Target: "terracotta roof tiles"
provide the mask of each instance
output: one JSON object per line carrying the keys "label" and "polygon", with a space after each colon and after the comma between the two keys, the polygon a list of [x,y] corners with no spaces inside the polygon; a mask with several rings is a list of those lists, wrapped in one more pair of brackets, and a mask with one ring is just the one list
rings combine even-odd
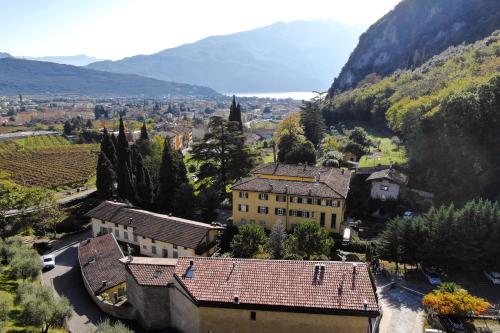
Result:
{"label": "terracotta roof tiles", "polygon": [[[266,260],[205,258],[180,258],[176,267],[174,276],[184,287],[199,305],[214,306],[266,307],[267,309],[288,310],[301,312],[346,312],[363,315],[377,315],[379,310],[376,293],[366,264],[358,263],[324,261],[320,262],[306,261]],[[316,265],[325,265],[324,273],[315,270]],[[235,296],[238,296],[238,303],[235,302]],[[190,261],[195,262],[190,268]],[[186,273],[191,270],[191,277]]]}
{"label": "terracotta roof tiles", "polygon": [[[125,267],[120,263],[119,259],[123,257],[123,253],[117,242],[112,234],[107,234],[102,236],[97,237],[82,241],[79,245],[78,251],[79,261],[82,273],[93,293],[97,295],[108,289],[125,282]],[[103,286],[103,281],[107,282]]]}

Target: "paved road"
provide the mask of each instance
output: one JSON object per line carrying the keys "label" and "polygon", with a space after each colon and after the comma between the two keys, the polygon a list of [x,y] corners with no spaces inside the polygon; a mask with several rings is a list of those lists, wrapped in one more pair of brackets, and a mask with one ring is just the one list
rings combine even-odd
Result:
{"label": "paved road", "polygon": [[55,249],[52,253],[56,255],[56,267],[43,273],[43,283],[46,285],[51,285],[59,295],[63,295],[68,298],[74,309],[73,315],[68,324],[69,330],[73,333],[84,333],[95,332],[97,324],[107,318],[105,314],[95,305],[84,287],[79,268],[77,258],[77,248],[80,241],[91,236],[91,231],[90,229],[82,233],[68,237],[55,245]]}
{"label": "paved road", "polygon": [[[97,191],[95,188],[94,189],[90,189],[72,194],[58,199],[56,200],[60,205],[64,205],[72,201],[85,198]],[[6,211],[4,215],[4,217],[12,217],[18,215],[22,213],[27,214],[33,212],[45,207],[32,207],[26,209],[22,212],[19,210],[15,209]]]}
{"label": "paved road", "polygon": [[423,331],[424,315],[421,305],[421,298],[415,295],[396,287],[379,293],[379,298],[383,313],[382,319],[380,325],[380,333],[392,333],[396,332],[401,333],[420,333]]}

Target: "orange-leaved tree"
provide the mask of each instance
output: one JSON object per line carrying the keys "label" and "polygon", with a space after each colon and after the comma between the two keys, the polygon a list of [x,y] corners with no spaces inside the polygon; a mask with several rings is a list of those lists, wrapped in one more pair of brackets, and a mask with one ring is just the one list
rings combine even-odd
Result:
{"label": "orange-leaved tree", "polygon": [[483,299],[469,294],[465,289],[460,288],[457,284],[458,288],[439,288],[426,295],[423,300],[423,305],[431,309],[436,313],[440,315],[447,315],[464,316],[472,312],[476,314],[483,313],[491,307],[490,303]]}

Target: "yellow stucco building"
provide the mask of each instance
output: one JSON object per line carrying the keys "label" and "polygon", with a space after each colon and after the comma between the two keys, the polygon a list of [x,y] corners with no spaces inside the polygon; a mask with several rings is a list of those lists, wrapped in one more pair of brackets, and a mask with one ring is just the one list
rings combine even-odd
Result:
{"label": "yellow stucco building", "polygon": [[321,226],[332,232],[340,233],[345,212],[347,195],[351,178],[351,173],[342,169],[302,165],[291,165],[275,163],[260,166],[253,170],[251,176],[240,181],[232,187],[233,211],[233,223],[238,226],[245,224],[259,224],[270,230],[275,223],[285,223],[287,230],[292,230],[297,224],[306,220],[314,220],[319,221]]}
{"label": "yellow stucco building", "polygon": [[218,249],[217,244],[218,233],[224,228],[204,223],[132,208],[122,203],[106,201],[87,213],[87,216],[91,217],[93,236],[112,233],[117,241],[123,245],[128,245],[133,248],[135,253],[152,257],[175,258],[183,256],[210,256]]}

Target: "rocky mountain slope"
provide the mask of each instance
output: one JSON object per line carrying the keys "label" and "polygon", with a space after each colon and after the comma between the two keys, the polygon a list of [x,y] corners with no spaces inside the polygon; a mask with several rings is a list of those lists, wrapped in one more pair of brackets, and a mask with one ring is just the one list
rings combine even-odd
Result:
{"label": "rocky mountain slope", "polygon": [[365,78],[368,74],[375,73],[382,77],[392,73],[398,69],[409,69],[418,67],[434,55],[438,54],[450,46],[473,42],[487,36],[500,27],[500,1],[496,0],[403,0],[391,11],[370,27],[361,37],[357,46],[330,89],[330,94],[337,90],[345,90],[354,87]]}

